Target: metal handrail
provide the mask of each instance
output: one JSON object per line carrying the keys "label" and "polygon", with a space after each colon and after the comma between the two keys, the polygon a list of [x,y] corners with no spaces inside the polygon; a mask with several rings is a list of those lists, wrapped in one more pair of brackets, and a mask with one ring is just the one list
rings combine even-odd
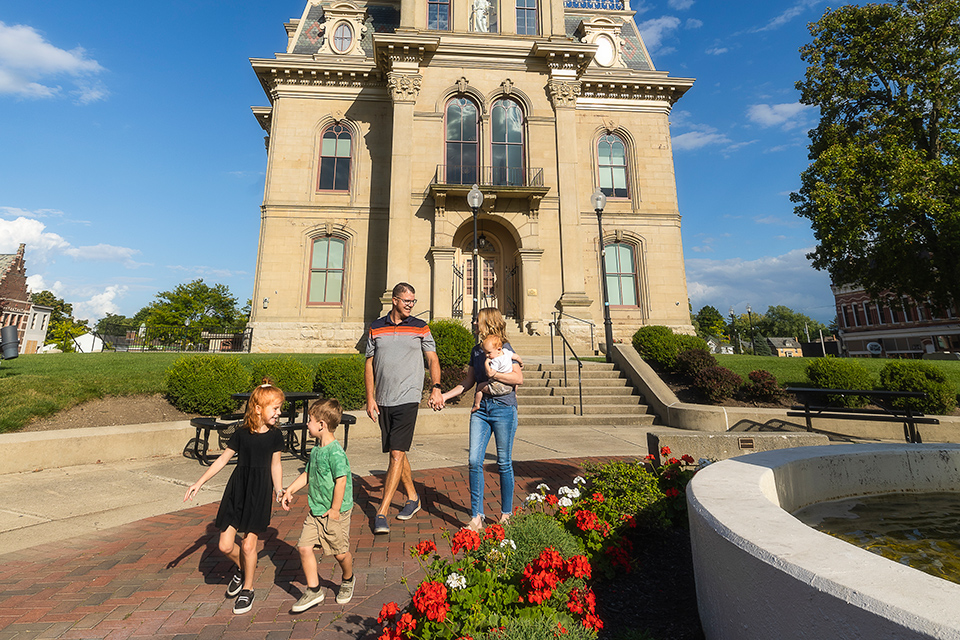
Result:
{"label": "metal handrail", "polygon": [[549,325],[551,328],[551,360],[553,363],[553,342],[552,337],[554,330],[560,337],[564,346],[563,356],[564,386],[568,388],[566,361],[566,349],[569,348],[571,353],[578,363],[578,385],[579,399],[580,415],[583,416],[582,372],[583,364],[581,360],[577,355],[572,347],[560,329],[558,323],[550,321]]}
{"label": "metal handrail", "polygon": [[[561,312],[554,311],[552,314],[554,321],[559,325],[559,318],[566,317],[573,320],[586,324],[590,327],[590,350],[595,352],[594,330],[596,326],[593,322],[576,317],[561,311]],[[551,342],[551,348],[552,346],[552,340]]]}

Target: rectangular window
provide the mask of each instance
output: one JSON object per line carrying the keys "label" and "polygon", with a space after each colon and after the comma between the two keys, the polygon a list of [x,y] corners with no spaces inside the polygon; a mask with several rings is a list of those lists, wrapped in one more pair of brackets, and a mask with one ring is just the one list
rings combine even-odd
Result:
{"label": "rectangular window", "polygon": [[449,30],[450,5],[449,0],[428,0],[428,29],[433,30]]}
{"label": "rectangular window", "polygon": [[308,304],[340,304],[342,299],[342,291],[344,275],[344,241],[337,238],[321,238],[314,241],[312,257],[308,299]]}
{"label": "rectangular window", "polygon": [[630,245],[619,243],[605,246],[604,254],[609,304],[613,306],[637,306],[636,270],[633,251]]}
{"label": "rectangular window", "polygon": [[536,35],[538,32],[537,17],[537,0],[516,0],[516,10],[517,34],[524,35]]}

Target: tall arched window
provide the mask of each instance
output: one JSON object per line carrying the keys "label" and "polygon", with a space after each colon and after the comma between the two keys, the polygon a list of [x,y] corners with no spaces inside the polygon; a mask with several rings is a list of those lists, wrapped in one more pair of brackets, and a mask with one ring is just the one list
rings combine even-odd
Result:
{"label": "tall arched window", "polygon": [[478,182],[479,154],[479,120],[477,107],[471,100],[462,97],[449,100],[446,110],[446,184],[470,185]]}
{"label": "tall arched window", "polygon": [[623,243],[610,243],[605,245],[605,264],[609,304],[613,306],[637,306],[637,272],[634,248],[631,244]]}
{"label": "tall arched window", "polygon": [[322,135],[320,159],[320,170],[318,190],[349,191],[351,166],[352,138],[350,131],[342,125],[334,124],[327,128]]}
{"label": "tall arched window", "polygon": [[524,186],[524,166],[523,113],[518,103],[508,99],[502,99],[495,103],[491,111],[491,127],[493,178],[493,184],[500,185]]}
{"label": "tall arched window", "polygon": [[602,192],[608,197],[621,198],[629,198],[627,165],[625,144],[620,137],[612,134],[608,134],[600,137],[597,145],[599,176],[599,186]]}
{"label": "tall arched window", "polygon": [[308,304],[340,304],[342,300],[342,293],[344,277],[344,262],[345,240],[334,237],[324,237],[314,239],[311,260],[310,278],[308,290]]}

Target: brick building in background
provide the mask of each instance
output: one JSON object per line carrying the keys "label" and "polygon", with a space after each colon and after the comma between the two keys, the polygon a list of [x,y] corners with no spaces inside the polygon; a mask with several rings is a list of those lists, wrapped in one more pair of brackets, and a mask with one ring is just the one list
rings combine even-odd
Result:
{"label": "brick building in background", "polygon": [[[960,320],[955,305],[944,311],[938,312],[926,303],[919,303],[908,297],[885,296],[882,301],[872,300],[867,292],[860,288],[831,286],[836,302],[839,336],[846,354],[852,356],[862,356],[881,355],[885,357],[919,358],[926,354],[941,352],[960,352]],[[875,344],[872,351],[868,347],[871,343]]]}
{"label": "brick building in background", "polygon": [[13,326],[18,328],[19,351],[22,355],[35,353],[44,343],[52,309],[48,307],[35,306],[31,303],[26,281],[25,254],[25,244],[20,244],[16,254],[0,254],[0,327]]}

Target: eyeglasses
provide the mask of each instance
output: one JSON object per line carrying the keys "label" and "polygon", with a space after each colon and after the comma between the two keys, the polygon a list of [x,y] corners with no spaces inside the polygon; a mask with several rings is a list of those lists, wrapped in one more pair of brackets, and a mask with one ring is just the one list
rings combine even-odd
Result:
{"label": "eyeglasses", "polygon": [[396,297],[398,298],[394,298],[394,299],[399,301],[400,302],[405,306],[409,307],[413,307],[417,302],[417,299],[403,300],[405,299],[400,298]]}

